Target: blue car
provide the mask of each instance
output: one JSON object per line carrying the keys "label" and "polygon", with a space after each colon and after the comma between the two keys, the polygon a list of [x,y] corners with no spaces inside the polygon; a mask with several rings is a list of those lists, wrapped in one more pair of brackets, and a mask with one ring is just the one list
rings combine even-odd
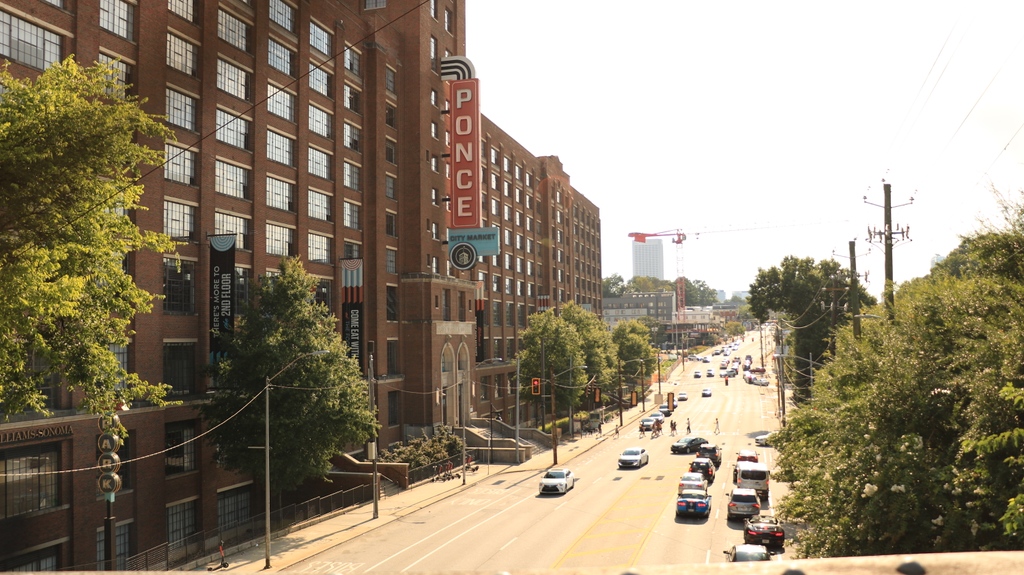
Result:
{"label": "blue car", "polygon": [[676,517],[688,516],[709,517],[711,512],[712,496],[703,491],[694,489],[684,489],[677,498],[676,507]]}

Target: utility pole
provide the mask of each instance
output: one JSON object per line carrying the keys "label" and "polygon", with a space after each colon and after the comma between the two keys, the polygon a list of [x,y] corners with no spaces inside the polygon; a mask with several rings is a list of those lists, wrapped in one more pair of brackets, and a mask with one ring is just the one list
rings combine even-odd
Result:
{"label": "utility pole", "polygon": [[908,203],[892,206],[891,193],[891,185],[883,181],[884,202],[882,206],[867,201],[867,196],[864,197],[864,202],[877,207],[882,207],[884,212],[884,228],[880,230],[868,227],[868,242],[881,240],[884,246],[885,268],[885,279],[884,298],[886,302],[888,320],[894,320],[894,296],[893,251],[894,236],[899,236],[899,240],[909,240],[909,227],[903,228],[897,225],[897,229],[893,230],[891,208],[913,204],[913,196]]}
{"label": "utility pole", "polygon": [[859,289],[856,263],[855,244],[855,240],[849,240],[849,246],[850,268],[850,287],[849,294],[851,311],[853,318],[853,332],[854,338],[859,338],[861,330],[859,304]]}
{"label": "utility pole", "polygon": [[549,387],[551,395],[551,429],[552,443],[553,465],[557,465],[558,461],[557,449],[558,443],[556,420],[555,389],[554,372],[553,368],[549,370],[550,372]]}

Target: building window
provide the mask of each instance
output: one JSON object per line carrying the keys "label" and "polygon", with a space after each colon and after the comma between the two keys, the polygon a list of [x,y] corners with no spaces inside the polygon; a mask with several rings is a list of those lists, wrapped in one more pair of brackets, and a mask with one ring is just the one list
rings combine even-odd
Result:
{"label": "building window", "polygon": [[192,500],[175,505],[169,506],[166,511],[168,543],[175,543],[187,538],[196,533],[196,500]]}
{"label": "building window", "polygon": [[390,286],[386,286],[386,321],[398,321],[398,290],[397,286]]}
{"label": "building window", "polygon": [[296,96],[289,92],[272,84],[268,84],[267,110],[271,113],[292,122],[295,122],[295,108]]}
{"label": "building window", "polygon": [[439,98],[437,89],[430,89],[430,102],[434,107],[438,107]]}
{"label": "building window", "polygon": [[515,317],[514,314],[514,304],[510,302],[505,302],[505,326],[510,327],[514,326]]}
{"label": "building window", "polygon": [[286,47],[273,39],[268,39],[268,64],[272,67],[290,76],[294,76],[294,53]]}
{"label": "building window", "polygon": [[190,22],[194,22],[195,14],[195,0],[168,0],[168,7],[171,12]]}
{"label": "building window", "polygon": [[394,274],[397,273],[397,251],[389,248],[390,249],[386,249],[386,272]]}
{"label": "building window", "polygon": [[42,70],[61,59],[60,39],[58,35],[4,12],[0,12],[0,56],[7,57],[34,68]]}
{"label": "building window", "polygon": [[343,101],[345,108],[357,114],[361,114],[360,97],[361,94],[359,90],[345,83],[343,90]]}
{"label": "building window", "polygon": [[397,143],[391,140],[385,140],[385,160],[392,164],[397,164]]}
{"label": "building window", "polygon": [[129,40],[133,40],[134,18],[134,14],[135,6],[121,0],[101,0],[100,5],[100,27],[103,29]]}
{"label": "building window", "polygon": [[249,519],[251,514],[250,506],[251,498],[251,490],[249,485],[239,487],[217,493],[217,522],[217,527],[221,530],[227,530],[240,525]]}
{"label": "building window", "polygon": [[344,123],[343,128],[343,144],[348,148],[355,151],[360,151],[361,130],[357,127],[348,123]]}
{"label": "building window", "polygon": [[322,54],[330,57],[334,56],[332,49],[332,36],[328,30],[314,22],[310,22],[310,46],[318,51]]}
{"label": "building window", "polygon": [[[112,71],[112,75],[108,76],[115,80],[121,86],[126,86],[132,83],[132,66],[119,59],[101,53],[98,56],[98,61],[105,66],[109,67]],[[112,94],[112,90],[108,89],[106,93]]]}
{"label": "building window", "polygon": [[216,139],[221,142],[228,144],[241,149],[248,149],[252,124],[249,120],[244,119],[224,110],[218,109],[216,112]]}
{"label": "building window", "polygon": [[431,69],[436,71],[438,68],[438,43],[435,37],[431,36],[429,40],[429,64]]}
{"label": "building window", "polygon": [[[131,534],[133,523],[124,524],[116,526],[115,533],[115,569],[119,571],[127,571],[127,560],[131,553]],[[96,530],[97,556],[97,571],[101,571],[106,569],[105,563],[106,559],[105,532],[104,528]],[[122,488],[124,488],[123,479],[122,477]]]}
{"label": "building window", "polygon": [[169,123],[191,131],[195,131],[196,99],[176,91],[169,89],[165,89],[166,105],[166,110]]}
{"label": "building window", "polygon": [[392,199],[396,199],[396,178],[389,174],[385,174],[385,193],[386,197]]}
{"label": "building window", "polygon": [[218,58],[217,67],[217,88],[237,98],[247,101],[251,99],[252,90],[251,89],[252,84],[251,75],[248,71]]}
{"label": "building window", "polygon": [[268,130],[267,135],[267,158],[282,164],[294,167],[295,163],[294,154],[294,140],[288,137],[276,132]]}
{"label": "building window", "polygon": [[400,348],[398,340],[388,340],[386,352],[387,356],[387,367],[388,373],[395,374],[402,373],[399,364],[399,350]]}
{"label": "building window", "polygon": [[165,475],[171,475],[197,470],[197,465],[195,443],[195,424],[192,420],[165,424]]}
{"label": "building window", "polygon": [[321,67],[313,63],[310,63],[309,80],[309,85],[311,89],[327,97],[331,97],[332,93],[331,88],[332,81],[331,80],[332,75]]}
{"label": "building window", "polygon": [[324,110],[314,105],[310,104],[308,122],[310,131],[326,138],[333,138],[333,116]]}
{"label": "building window", "polygon": [[388,418],[388,426],[397,426],[399,423],[400,404],[399,406],[400,396],[400,392],[396,390],[397,391],[389,391],[387,397],[388,404],[387,408]]}
{"label": "building window", "polygon": [[270,0],[269,5],[269,9],[270,19],[290,32],[295,32],[295,9],[291,6],[281,0]]}
{"label": "building window", "polygon": [[163,304],[164,313],[189,314],[195,313],[195,262],[170,258],[164,258],[164,281],[163,291],[165,298]]}
{"label": "building window", "polygon": [[367,10],[385,8],[387,4],[387,0],[365,0],[364,8]]}
{"label": "building window", "polygon": [[393,93],[397,93],[396,86],[396,74],[395,70],[389,67],[385,67],[385,89]]}
{"label": "building window", "polygon": [[196,152],[192,150],[179,147],[169,144],[164,144],[164,155],[167,159],[164,163],[164,178],[173,181],[187,185],[196,185]]}
{"label": "building window", "polygon": [[348,228],[357,230],[361,229],[360,214],[360,206],[354,203],[345,201],[343,205],[344,212],[343,215],[343,225]]}
{"label": "building window", "polygon": [[354,190],[360,190],[360,167],[345,161],[343,168],[343,185]]}
{"label": "building window", "polygon": [[180,343],[165,343],[163,347],[163,382],[171,387],[168,395],[186,395],[194,393],[195,369],[195,343],[187,342]]}
{"label": "building window", "polygon": [[195,240],[195,206],[164,200],[164,233],[177,240],[190,242]]}
{"label": "building window", "polygon": [[295,184],[267,176],[267,196],[266,201],[269,207],[295,212]]}
{"label": "building window", "polygon": [[393,105],[389,104],[385,104],[385,124],[391,127],[396,127],[397,119],[397,113],[396,109]]}
{"label": "building window", "polygon": [[266,253],[272,255],[282,256],[286,257],[295,255],[294,246],[294,229],[267,223],[266,228]]}
{"label": "building window", "polygon": [[331,157],[329,154],[311,146],[308,150],[308,173],[323,179],[330,179],[331,167]]}
{"label": "building window", "polygon": [[343,258],[348,259],[353,259],[361,257],[361,245],[356,243],[345,241],[343,247]]}
{"label": "building window", "polygon": [[453,13],[448,9],[444,9],[444,27],[446,31],[450,33],[454,33],[454,22]]}
{"label": "building window", "polygon": [[310,233],[308,236],[308,259],[310,262],[325,263],[330,263],[330,239],[325,236]]}
{"label": "building window", "polygon": [[323,221],[332,221],[331,202],[331,196],[311,189],[308,192],[308,215],[312,218]]}
{"label": "building window", "polygon": [[250,290],[252,278],[251,270],[247,268],[235,267],[236,282],[235,289],[235,300],[236,304],[234,308],[234,314],[236,317],[241,315],[242,306],[241,303],[250,301]]}
{"label": "building window", "polygon": [[385,224],[385,232],[388,236],[393,237],[398,237],[398,229],[397,214],[389,212],[385,214],[386,219]]}
{"label": "building window", "polygon": [[251,240],[252,236],[250,232],[250,219],[243,217],[217,212],[215,214],[215,228],[214,233],[219,235],[226,234],[236,234],[236,239],[235,248],[250,251],[252,250]]}
{"label": "building window", "polygon": [[249,51],[249,25],[223,10],[218,10],[218,37],[233,46],[248,53]]}
{"label": "building window", "polygon": [[58,446],[54,445],[38,445],[29,447],[0,451],[0,473],[6,474],[6,480],[0,483],[0,518],[7,518],[31,512],[55,507],[60,504],[60,493],[58,477],[60,467]]}
{"label": "building window", "polygon": [[197,76],[198,72],[198,61],[197,57],[198,51],[196,45],[180,37],[173,34],[167,34],[167,47],[166,64],[170,67],[180,71],[191,76]]}
{"label": "building window", "polygon": [[360,76],[361,60],[361,55],[350,46],[347,46],[344,55],[344,68],[357,76]]}
{"label": "building window", "polygon": [[332,282],[328,279],[320,279],[315,290],[314,301],[326,307],[328,311],[333,311],[332,304]]}

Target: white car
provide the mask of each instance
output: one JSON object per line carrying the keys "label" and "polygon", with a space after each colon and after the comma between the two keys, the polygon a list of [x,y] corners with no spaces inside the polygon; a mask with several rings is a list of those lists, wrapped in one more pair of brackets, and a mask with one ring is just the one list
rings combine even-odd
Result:
{"label": "white car", "polygon": [[548,470],[542,477],[540,481],[539,490],[539,494],[556,493],[563,494],[574,488],[575,482],[575,477],[570,469],[564,468],[554,468]]}
{"label": "white car", "polygon": [[688,396],[687,392],[679,392],[677,396],[677,401],[686,401],[688,400]]}
{"label": "white car", "polygon": [[712,390],[709,388],[704,388],[702,391],[702,397],[711,397],[712,395]]}
{"label": "white car", "polygon": [[707,491],[708,484],[702,473],[696,472],[687,472],[681,476],[678,488],[678,494],[682,494],[685,489],[696,489],[706,493]]}
{"label": "white car", "polygon": [[636,467],[638,468],[649,463],[649,455],[644,448],[637,447],[633,447],[625,450],[620,455],[618,461],[618,465],[620,468],[627,467]]}
{"label": "white car", "polygon": [[771,446],[774,433],[770,431],[770,433],[759,435],[754,438],[755,444],[759,446]]}

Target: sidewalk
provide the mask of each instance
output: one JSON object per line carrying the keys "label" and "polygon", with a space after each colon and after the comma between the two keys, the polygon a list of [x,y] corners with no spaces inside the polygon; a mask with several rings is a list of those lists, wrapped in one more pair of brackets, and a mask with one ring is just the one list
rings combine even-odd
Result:
{"label": "sidewalk", "polygon": [[[481,481],[487,481],[499,474],[536,472],[552,466],[551,450],[544,450],[522,464],[480,465],[478,471],[466,474],[464,486],[461,478],[440,482],[425,482],[378,501],[378,517],[373,519],[373,504],[369,503],[329,516],[312,520],[283,535],[271,537],[271,571],[283,571],[326,550],[397,520],[464,490]],[[230,567],[217,570],[240,573],[253,573],[266,571],[266,553],[261,539],[225,550],[225,559]],[[562,441],[558,446],[558,466],[565,465],[574,458],[613,436],[614,425],[605,425],[608,430],[600,437],[592,435]],[[623,430],[629,429],[645,412],[638,406],[623,412]],[[211,570],[220,563],[218,558],[193,570]]]}

